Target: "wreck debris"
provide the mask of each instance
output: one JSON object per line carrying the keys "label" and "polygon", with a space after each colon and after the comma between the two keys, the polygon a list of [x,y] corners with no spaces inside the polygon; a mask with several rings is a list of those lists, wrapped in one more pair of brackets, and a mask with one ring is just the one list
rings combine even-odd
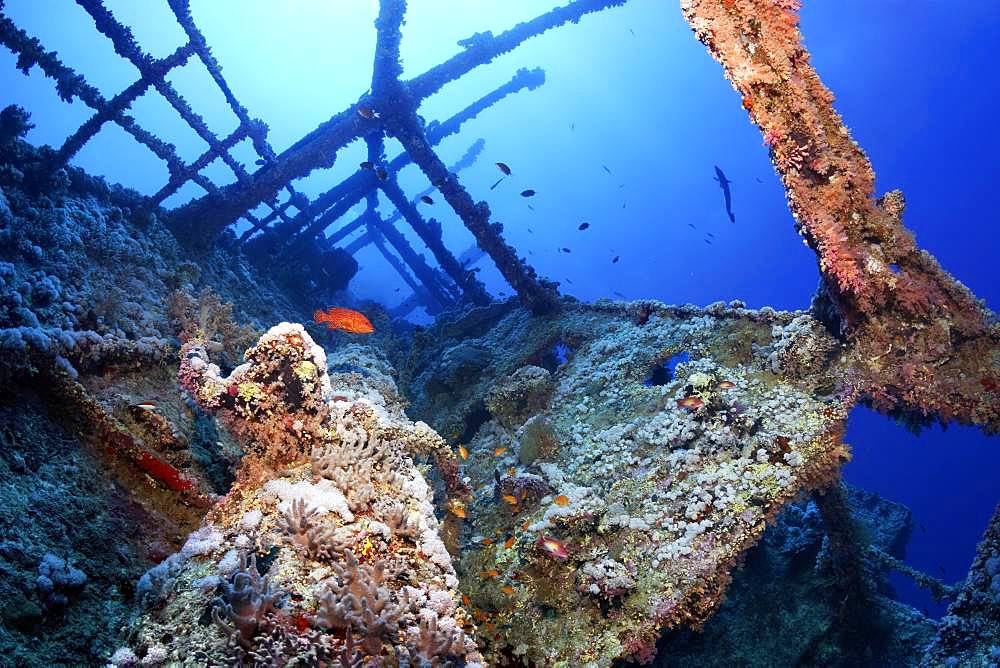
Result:
{"label": "wreck debris", "polygon": [[982,426],[989,432],[1000,432],[1000,401],[983,386],[1000,382],[1000,326],[969,290],[941,268],[931,255],[920,249],[902,221],[904,198],[898,190],[876,198],[873,167],[832,106],[833,97],[812,67],[798,27],[797,3],[781,3],[770,0],[682,0],[682,10],[697,38],[705,44],[739,94],[751,119],[761,130],[786,189],[789,205],[801,234],[817,254],[823,279],[820,298],[833,306],[841,333],[850,344],[857,374],[853,382],[871,405],[882,412],[903,414],[916,423],[955,420]]}
{"label": "wreck debris", "polygon": [[[770,359],[781,339],[771,333],[808,315],[717,304],[704,309],[643,302],[649,317],[638,325],[631,306],[603,301],[593,305],[565,304],[557,316],[535,319],[524,309],[491,313],[476,308],[460,320],[443,320],[418,336],[401,374],[414,401],[411,411],[447,435],[461,434],[470,454],[463,467],[474,491],[464,525],[472,536],[504,538],[460,552],[462,587],[476,610],[488,610],[497,627],[479,638],[490,661],[515,651],[529,662],[600,666],[619,658],[649,656],[661,628],[700,624],[715,610],[728,584],[732,568],[781,508],[802,492],[828,486],[848,454],[840,436],[854,396],[846,391],[827,393],[828,378],[840,371],[834,355],[815,365],[773,369]],[[683,350],[689,354],[669,383],[645,385],[651,368]],[[842,346],[821,327],[805,326],[795,345],[824,349]],[[444,385],[467,360],[458,348],[495,351],[487,364]],[[554,371],[526,364],[551,364],[552,349],[561,345],[572,349]],[[681,396],[699,396],[703,406],[690,412],[676,405]],[[484,395],[498,414],[476,417]],[[535,414],[522,426],[528,406]]]}

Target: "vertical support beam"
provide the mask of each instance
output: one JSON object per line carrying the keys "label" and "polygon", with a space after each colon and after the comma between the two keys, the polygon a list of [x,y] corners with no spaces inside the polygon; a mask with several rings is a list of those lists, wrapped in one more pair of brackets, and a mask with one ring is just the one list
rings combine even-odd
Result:
{"label": "vertical support beam", "polygon": [[393,177],[380,184],[380,188],[433,254],[438,263],[453,281],[460,286],[465,296],[478,305],[485,305],[491,303],[492,299],[474,273],[464,269],[441,241],[440,227],[434,228],[424,220],[414,205],[409,202]]}
{"label": "vertical support beam", "polygon": [[504,241],[501,235],[503,225],[490,223],[490,210],[485,202],[475,202],[453,174],[434,152],[411,105],[402,104],[383,115],[387,129],[404,147],[411,158],[449,203],[475,238],[478,244],[491,258],[505,279],[518,294],[525,306],[535,313],[545,313],[558,309],[559,297],[555,284],[538,278],[533,268],[516,255],[516,251]]}

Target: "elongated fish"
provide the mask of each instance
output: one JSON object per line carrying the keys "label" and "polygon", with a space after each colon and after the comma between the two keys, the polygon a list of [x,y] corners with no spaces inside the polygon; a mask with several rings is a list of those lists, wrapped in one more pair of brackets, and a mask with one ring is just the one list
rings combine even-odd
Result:
{"label": "elongated fish", "polygon": [[715,179],[719,184],[723,191],[725,202],[726,211],[732,223],[735,223],[735,217],[732,211],[730,186],[731,182],[725,175],[719,167],[715,166],[714,168],[716,173]]}

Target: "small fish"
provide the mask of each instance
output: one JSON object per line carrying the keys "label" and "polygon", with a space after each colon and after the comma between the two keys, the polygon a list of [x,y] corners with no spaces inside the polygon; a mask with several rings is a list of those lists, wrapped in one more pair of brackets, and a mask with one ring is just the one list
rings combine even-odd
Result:
{"label": "small fish", "polygon": [[925,526],[921,524],[917,524],[920,529],[922,533],[926,533],[927,531]]}
{"label": "small fish", "polygon": [[714,238],[716,236],[712,233],[710,232],[706,232],[707,236]]}
{"label": "small fish", "polygon": [[538,539],[537,544],[547,555],[557,560],[561,561],[565,560],[569,557],[569,553],[564,543],[557,539],[552,537],[544,535]]}
{"label": "small fish", "polygon": [[727,380],[723,380],[718,383],[718,388],[721,390],[728,390],[733,389],[737,386],[734,382]]}
{"label": "small fish", "polygon": [[620,256],[615,256],[612,260],[612,264],[618,263],[620,259]]}
{"label": "small fish", "polygon": [[681,408],[690,409],[696,409],[701,408],[704,404],[703,400],[695,396],[690,396],[677,400],[677,406]]}
{"label": "small fish", "polygon": [[529,233],[534,234],[533,230],[530,228],[526,228],[526,229]]}
{"label": "small fish", "polygon": [[145,401],[134,404],[135,407],[145,411],[155,411],[157,408],[157,404],[152,401]]}
{"label": "small fish", "polygon": [[533,206],[529,204],[530,205],[527,205],[529,210],[533,211],[535,210]]}
{"label": "small fish", "polygon": [[518,502],[517,498],[512,495],[507,494],[502,496],[503,501],[512,506],[517,506]]}
{"label": "small fish", "polygon": [[471,606],[471,601],[467,595],[463,594],[462,594],[461,598],[463,605],[467,606]]}
{"label": "small fish", "polygon": [[712,245],[712,243],[709,239],[705,238],[707,239],[703,239],[704,242],[709,245]]}
{"label": "small fish", "polygon": [[499,447],[494,450],[494,455],[495,457],[499,457],[506,453],[509,449],[506,447]]}
{"label": "small fish", "polygon": [[450,512],[457,517],[464,519],[467,517],[466,511],[463,506],[457,505],[450,507]]}
{"label": "small fish", "polygon": [[396,293],[400,292],[401,288],[398,287],[394,289],[395,294]]}
{"label": "small fish", "polygon": [[944,566],[939,564],[938,568],[942,575],[944,575],[946,572]]}
{"label": "small fish", "polygon": [[501,178],[491,185],[490,189],[491,191],[493,190],[503,181],[505,177],[501,177]]}
{"label": "small fish", "polygon": [[512,477],[516,475],[517,473],[517,469],[513,467],[509,467],[507,471],[508,476]]}
{"label": "small fish", "polygon": [[375,111],[368,107],[362,106],[358,106],[357,112],[360,117],[370,120],[378,117]]}
{"label": "small fish", "polygon": [[636,36],[634,31],[630,26],[629,31],[632,35],[634,37]]}
{"label": "small fish", "polygon": [[566,283],[571,285],[574,283],[569,278],[565,278]]}
{"label": "small fish", "polygon": [[759,177],[755,177],[755,178],[757,182],[762,184],[764,182]]}
{"label": "small fish", "polygon": [[325,310],[316,310],[313,315],[316,324],[325,324],[331,330],[341,330],[349,333],[362,334],[369,334],[375,331],[373,326],[369,319],[360,312],[344,308],[332,307]]}
{"label": "small fish", "polygon": [[578,230],[581,231],[588,229],[591,225],[587,222],[583,222],[578,226]]}
{"label": "small fish", "polygon": [[626,202],[623,202],[621,208],[624,209],[626,208]]}
{"label": "small fish", "polygon": [[613,293],[612,294],[621,298],[622,299],[627,299],[625,296],[625,295],[618,291],[613,291]]}
{"label": "small fish", "polygon": [[420,200],[426,204],[430,205],[434,203],[434,201],[431,197],[427,195],[420,196]]}
{"label": "small fish", "polygon": [[572,252],[571,251],[569,248],[565,247],[564,247],[559,250],[562,250],[560,251],[568,254]]}
{"label": "small fish", "polygon": [[536,191],[532,189],[528,189],[521,191],[520,195],[526,198],[534,196],[536,193]]}
{"label": "small fish", "polygon": [[527,531],[529,526],[529,522],[530,521],[526,520],[522,523],[522,531]]}
{"label": "small fish", "polygon": [[503,545],[505,549],[511,549],[514,545],[516,543],[516,539],[513,535],[505,541]]}
{"label": "small fish", "polygon": [[559,506],[567,506],[570,502],[568,496],[561,494],[554,498],[554,503]]}
{"label": "small fish", "polygon": [[605,172],[609,174],[611,174],[612,173],[610,169],[605,165],[602,164],[602,167]]}
{"label": "small fish", "polygon": [[502,592],[503,592],[509,595],[513,595],[515,591],[513,587],[509,585],[505,585],[500,588]]}
{"label": "small fish", "polygon": [[570,123],[569,125],[569,129],[572,131],[576,130],[575,129],[575,123]]}
{"label": "small fish", "polygon": [[484,579],[495,578],[499,575],[498,571],[494,569],[489,570],[485,571],[481,574]]}
{"label": "small fish", "polygon": [[266,160],[262,159],[264,158],[260,158],[256,160],[255,159],[255,164],[259,166],[262,166],[266,164]]}
{"label": "small fish", "polygon": [[364,161],[359,164],[360,169],[370,170],[374,169],[374,163],[371,161]]}
{"label": "small fish", "polygon": [[481,544],[485,546],[489,546],[493,544],[493,540],[489,538],[483,538],[480,542],[482,543]]}
{"label": "small fish", "polygon": [[505,176],[509,176],[511,174],[511,170],[509,166],[502,162],[495,162],[497,167]]}
{"label": "small fish", "polygon": [[686,224],[693,229],[696,229],[696,227],[692,222],[691,224],[690,222]]}

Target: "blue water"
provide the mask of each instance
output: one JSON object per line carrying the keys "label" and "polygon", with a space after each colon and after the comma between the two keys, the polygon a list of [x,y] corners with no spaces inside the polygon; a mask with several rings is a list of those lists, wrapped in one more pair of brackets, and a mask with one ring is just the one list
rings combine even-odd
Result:
{"label": "blue water", "polygon": [[[721,72],[683,22],[676,2],[633,0],[624,8],[601,13],[537,38],[430,98],[420,112],[428,119],[443,119],[507,80],[518,67],[544,67],[548,80],[541,89],[507,98],[441,146],[442,158],[453,162],[479,136],[487,140],[484,155],[461,178],[474,196],[488,200],[507,237],[542,274],[563,282],[563,290],[586,300],[618,294],[677,303],[740,299],[755,307],[805,308],[818,280],[815,258],[794,233],[782,191],[757,132]],[[991,307],[1000,308],[995,170],[1000,138],[995,120],[1000,88],[994,49],[1000,41],[1000,4],[990,0],[811,0],[802,11],[802,27],[817,70],[837,97],[837,107],[875,165],[880,191],[901,187],[907,198],[906,222],[926,249]],[[194,14],[239,99],[271,126],[270,141],[279,152],[365,91],[369,87],[376,3],[298,0],[294,3],[226,2],[193,2]],[[1000,443],[968,428],[932,429],[915,438],[885,418],[859,408],[851,418],[848,437],[856,456],[845,472],[846,480],[911,506],[919,525],[909,548],[909,563],[951,581],[963,576],[990,511],[1000,499]],[[455,41],[486,29],[497,31],[548,8],[549,3],[503,0],[412,0],[402,47],[406,76],[413,76],[458,51]],[[86,14],[69,0],[8,0],[5,12],[111,97],[137,75],[93,29]],[[81,103],[66,106],[36,69],[29,78],[15,72],[13,55],[0,50],[0,86],[5,101],[29,108],[37,125],[28,140],[57,145],[90,115]],[[75,157],[75,164],[148,194],[166,182],[166,168],[122,132],[109,125]],[[181,33],[164,2],[109,0],[106,4],[156,57],[166,55],[181,42]],[[189,65],[169,77],[218,134],[234,129],[236,122],[201,66]],[[134,107],[136,120],[174,142],[183,158],[190,161],[206,147],[154,92]],[[390,268],[369,247],[357,256],[363,268],[351,285],[356,294],[394,305],[408,294]],[[360,145],[343,151],[337,165],[297,184],[311,197],[350,174],[364,157]],[[443,221],[445,244],[460,253],[472,238],[440,201],[426,211]],[[734,224],[728,220],[712,166],[719,165],[732,182]],[[485,260],[480,276],[494,293],[511,291]],[[411,166],[400,177],[410,194],[426,187],[424,176]],[[900,581],[903,599],[940,613],[925,597]],[[216,162],[204,172],[221,185],[234,180],[228,169]],[[497,160],[510,164],[514,174],[492,192]],[[166,202],[172,207],[202,193],[191,185]],[[254,156],[244,147],[236,152],[252,167]],[[527,187],[539,193],[529,201],[516,194]]]}

